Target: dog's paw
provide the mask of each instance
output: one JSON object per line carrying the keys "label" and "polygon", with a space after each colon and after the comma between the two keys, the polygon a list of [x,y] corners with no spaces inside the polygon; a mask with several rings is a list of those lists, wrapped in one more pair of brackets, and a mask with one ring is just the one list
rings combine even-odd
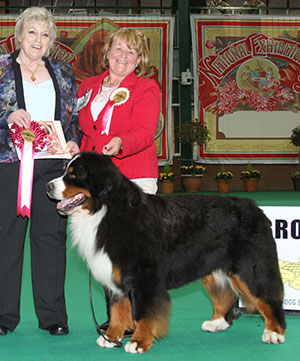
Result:
{"label": "dog's paw", "polygon": [[209,332],[216,332],[224,330],[230,327],[230,325],[224,318],[220,318],[215,320],[204,321],[202,325],[202,330]]}
{"label": "dog's paw", "polygon": [[[108,348],[118,347],[117,346],[114,342],[109,340],[110,339],[105,338],[102,336],[101,336],[97,339],[96,343],[101,347]],[[123,340],[121,339],[117,340],[119,341]]]}
{"label": "dog's paw", "polygon": [[265,343],[273,344],[284,343],[285,341],[285,336],[276,332],[265,329],[263,334],[262,337],[262,341]]}
{"label": "dog's paw", "polygon": [[146,351],[141,347],[139,347],[138,342],[134,341],[135,342],[128,341],[125,346],[125,351],[131,353],[143,353]]}

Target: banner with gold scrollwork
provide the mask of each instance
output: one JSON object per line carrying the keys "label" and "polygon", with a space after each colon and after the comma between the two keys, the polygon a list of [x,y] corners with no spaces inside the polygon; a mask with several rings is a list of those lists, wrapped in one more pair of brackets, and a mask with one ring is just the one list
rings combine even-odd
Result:
{"label": "banner with gold scrollwork", "polygon": [[[172,161],[173,152],[172,143],[172,120],[171,109],[173,49],[174,17],[161,17],[150,16],[140,17],[131,16],[125,17],[106,17],[96,16],[92,17],[66,16],[56,16],[55,18],[58,31],[55,46],[51,52],[50,56],[72,64],[78,85],[86,78],[94,75],[101,74],[104,70],[101,65],[101,58],[105,37],[109,31],[111,31],[118,27],[124,27],[135,28],[139,30],[146,36],[150,50],[150,68],[147,76],[153,78],[161,88],[162,96],[161,113],[156,135],[156,144],[159,163],[163,164],[167,161]],[[14,37],[15,17],[3,15],[0,18],[0,54],[6,54],[15,51]]]}
{"label": "banner with gold scrollwork", "polygon": [[195,84],[195,117],[205,121],[211,134],[211,140],[206,146],[199,149],[198,158],[205,162],[242,163],[250,160],[256,163],[297,163],[298,151],[290,142],[291,130],[300,124],[300,18],[290,17],[228,15],[224,16],[191,15],[191,22],[193,45],[193,57]]}

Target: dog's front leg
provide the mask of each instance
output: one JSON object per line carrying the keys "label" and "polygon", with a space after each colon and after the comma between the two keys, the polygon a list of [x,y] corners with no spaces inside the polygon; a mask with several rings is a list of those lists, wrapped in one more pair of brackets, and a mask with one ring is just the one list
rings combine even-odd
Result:
{"label": "dog's front leg", "polygon": [[114,343],[108,340],[117,341],[121,341],[123,337],[125,330],[129,330],[134,328],[134,324],[132,318],[131,304],[129,298],[122,298],[117,301],[112,303],[110,311],[110,316],[109,327],[106,333],[106,337],[100,336],[97,340],[97,344],[102,347],[109,347],[107,348],[115,347]]}
{"label": "dog's front leg", "polygon": [[140,302],[143,297],[132,300],[133,306],[133,318],[135,321],[135,330],[130,341],[126,342],[125,349],[126,351],[132,353],[145,353],[151,348],[155,338],[160,338],[166,335],[168,331],[170,308],[170,299],[167,292],[163,292],[162,294],[157,295],[151,299],[148,298],[146,304]]}

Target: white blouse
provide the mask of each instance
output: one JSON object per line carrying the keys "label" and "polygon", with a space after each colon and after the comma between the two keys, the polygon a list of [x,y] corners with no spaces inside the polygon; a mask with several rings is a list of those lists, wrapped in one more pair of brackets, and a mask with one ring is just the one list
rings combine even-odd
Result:
{"label": "white blouse", "polygon": [[96,121],[100,113],[103,109],[108,101],[111,94],[118,86],[112,87],[100,86],[99,92],[98,93],[94,99],[91,104],[91,113],[93,117],[93,120]]}

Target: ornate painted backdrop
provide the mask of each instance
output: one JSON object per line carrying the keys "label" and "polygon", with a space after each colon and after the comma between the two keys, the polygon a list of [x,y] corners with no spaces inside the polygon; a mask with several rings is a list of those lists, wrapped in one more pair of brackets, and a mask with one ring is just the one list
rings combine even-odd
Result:
{"label": "ornate painted backdrop", "polygon": [[205,120],[211,133],[212,141],[198,151],[198,158],[207,163],[219,162],[238,163],[246,162],[250,159],[258,163],[296,163],[298,155],[297,150],[290,142],[291,130],[300,123],[300,29],[300,19],[295,17],[220,16],[191,15],[191,22],[193,45],[193,58],[195,82],[195,113],[197,118]]}
{"label": "ornate painted backdrop", "polygon": [[[56,17],[56,23],[58,31],[55,47],[49,56],[57,58],[72,64],[76,76],[76,80],[79,86],[84,78],[103,73],[101,65],[101,56],[106,34],[117,27],[127,27],[136,28],[143,32],[147,38],[150,50],[151,60],[150,58],[151,67],[147,76],[152,78],[159,84],[162,94],[161,114],[156,136],[156,142],[158,159],[161,164],[168,160],[172,160],[172,121],[171,110],[173,47],[174,19],[170,17],[110,17],[106,18],[100,17]],[[15,50],[14,39],[14,34],[15,18],[4,16],[0,18],[0,54],[4,54],[9,53]]]}

